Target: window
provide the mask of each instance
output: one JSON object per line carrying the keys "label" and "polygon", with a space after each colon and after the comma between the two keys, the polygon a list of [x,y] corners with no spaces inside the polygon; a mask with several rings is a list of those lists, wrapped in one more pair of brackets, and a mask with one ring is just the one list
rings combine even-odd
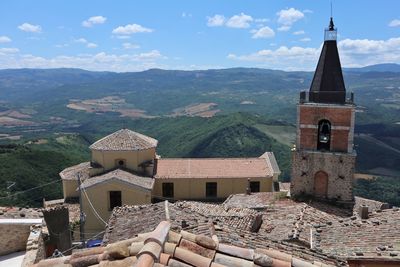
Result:
{"label": "window", "polygon": [[207,182],[206,185],[206,197],[209,198],[216,198],[217,196],[217,183],[215,182]]}
{"label": "window", "polygon": [[116,167],[125,167],[126,163],[127,162],[123,159],[118,159],[116,160],[115,161]]}
{"label": "window", "polygon": [[260,192],[260,182],[258,181],[251,181],[250,184],[250,191],[253,192]]}
{"label": "window", "polygon": [[318,129],[318,140],[317,149],[320,150],[325,150],[329,151],[330,150],[331,134],[331,125],[329,121],[327,120],[322,120],[319,122]]}
{"label": "window", "polygon": [[114,207],[117,207],[122,206],[121,191],[109,191],[109,198],[110,206],[110,210],[113,210]]}
{"label": "window", "polygon": [[166,198],[173,198],[174,196],[174,184],[172,183],[163,183],[162,186],[162,196]]}

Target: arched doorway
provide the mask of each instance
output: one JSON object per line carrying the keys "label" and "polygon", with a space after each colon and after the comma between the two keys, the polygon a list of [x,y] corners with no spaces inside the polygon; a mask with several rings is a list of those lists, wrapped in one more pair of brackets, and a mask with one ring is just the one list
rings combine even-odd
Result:
{"label": "arched doorway", "polygon": [[328,174],[322,171],[320,171],[316,173],[314,177],[314,195],[319,198],[325,198],[327,197],[328,187]]}

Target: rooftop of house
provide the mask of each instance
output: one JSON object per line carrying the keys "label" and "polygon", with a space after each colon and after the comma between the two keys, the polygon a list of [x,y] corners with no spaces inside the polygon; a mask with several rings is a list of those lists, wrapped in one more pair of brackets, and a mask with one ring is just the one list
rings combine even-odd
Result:
{"label": "rooftop of house", "polygon": [[106,136],[92,144],[89,148],[93,150],[112,151],[125,151],[140,150],[144,150],[157,147],[157,140],[145,135],[132,131],[128,129],[121,129],[107,136]]}
{"label": "rooftop of house", "polygon": [[64,180],[77,180],[78,178],[78,174],[82,176],[81,177],[82,181],[90,177],[89,172],[90,166],[90,162],[84,162],[67,168],[60,172],[60,177]]}
{"label": "rooftop of house", "polygon": [[269,163],[269,160],[262,158],[167,158],[157,159],[155,178],[215,178],[244,178],[242,177],[254,178],[273,177],[273,170]]}
{"label": "rooftop of house", "polygon": [[[174,203],[168,203],[168,215],[171,219],[172,229],[178,231],[183,229],[198,234],[203,234],[208,231],[209,225],[209,220],[213,219],[218,228],[224,225],[236,229],[241,229],[250,231],[256,226],[257,216],[259,216],[258,212],[250,209],[236,208],[226,208],[221,205],[190,201],[181,201]],[[104,235],[103,242],[107,244],[129,238],[142,232],[146,232],[157,226],[160,221],[164,220],[167,216],[164,201],[160,203],[136,206],[125,206],[114,209],[108,223],[109,225]]]}
{"label": "rooftop of house", "polygon": [[[400,218],[400,212],[398,208],[390,208],[385,203],[357,197],[353,210],[339,207],[328,203],[316,202],[296,202],[288,198],[281,192],[274,193],[258,193],[233,195],[222,204],[210,204],[187,201],[169,204],[169,217],[171,221],[171,229],[178,232],[183,230],[196,234],[210,236],[210,224],[214,227],[216,235],[221,243],[252,249],[261,248],[270,248],[284,251],[303,260],[320,262],[341,265],[345,259],[367,259],[400,261],[400,226],[397,222]],[[125,206],[114,210],[103,240],[105,244],[124,240],[143,232],[148,232],[167,216],[164,202],[150,205],[136,206]],[[369,218],[363,220],[359,215],[360,206],[369,206]]]}
{"label": "rooftop of house", "polygon": [[153,189],[154,179],[150,177],[143,177],[121,169],[117,169],[112,171],[111,171],[104,174],[92,177],[89,179],[85,179],[83,183],[82,182],[82,187],[85,189],[92,187],[112,181],[123,183],[127,185],[131,185],[147,190]]}
{"label": "rooftop of house", "polygon": [[[164,210],[164,218],[155,225],[149,225],[147,229],[142,232],[126,238],[121,236],[120,240],[107,244],[107,246],[80,250],[74,250],[71,256],[44,260],[33,266],[49,266],[67,264],[64,266],[94,266],[98,264],[102,266],[178,266],[182,267],[193,266],[211,266],[215,267],[238,266],[324,266],[347,266],[346,262],[338,258],[332,258],[306,248],[302,248],[295,244],[271,242],[264,246],[269,241],[245,230],[238,232],[232,227],[227,227],[232,230],[219,229],[212,220],[204,224],[204,230],[202,234],[197,234],[191,230],[186,230],[174,228],[174,219],[170,216],[169,203],[158,204],[159,209]],[[241,243],[241,240],[247,240],[247,243]]]}
{"label": "rooftop of house", "polygon": [[43,215],[40,208],[33,208],[13,207],[0,207],[0,219],[39,219],[43,218]]}

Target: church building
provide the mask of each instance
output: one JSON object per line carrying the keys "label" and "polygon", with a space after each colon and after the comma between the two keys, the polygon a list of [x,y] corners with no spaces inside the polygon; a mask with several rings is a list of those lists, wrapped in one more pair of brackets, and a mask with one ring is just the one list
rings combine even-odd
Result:
{"label": "church building", "polygon": [[249,158],[161,158],[156,152],[158,141],[148,136],[126,129],[121,129],[97,141],[90,146],[91,154],[91,161],[82,163],[63,170],[60,174],[63,184],[64,202],[78,201],[80,192],[82,208],[86,216],[85,231],[90,232],[102,231],[114,207],[125,205],[135,205],[148,204],[162,200],[198,200],[212,202],[224,200],[232,194],[251,192],[270,192],[274,190],[274,182],[277,182],[280,171],[272,152],[267,152],[259,157]]}
{"label": "church building", "polygon": [[347,94],[344,82],[336,41],[337,31],[331,18],[329,26],[325,31],[324,43],[315,73],[309,91],[300,93],[300,100],[297,106],[297,131],[296,146],[292,151],[292,161],[291,196],[295,198],[306,197],[345,203],[353,203],[353,179],[355,166],[356,152],[353,147],[355,119],[355,106],[352,93]]}

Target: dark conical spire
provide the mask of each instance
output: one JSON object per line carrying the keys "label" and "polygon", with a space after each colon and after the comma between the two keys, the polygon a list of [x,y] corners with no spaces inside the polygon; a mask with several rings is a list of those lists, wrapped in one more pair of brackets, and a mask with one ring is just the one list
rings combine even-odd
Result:
{"label": "dark conical spire", "polygon": [[331,17],[328,29],[325,30],[325,40],[310,89],[309,98],[311,102],[324,103],[345,103],[345,88],[341,66],[340,60],[337,47],[336,36],[336,29],[335,29],[332,17]]}

